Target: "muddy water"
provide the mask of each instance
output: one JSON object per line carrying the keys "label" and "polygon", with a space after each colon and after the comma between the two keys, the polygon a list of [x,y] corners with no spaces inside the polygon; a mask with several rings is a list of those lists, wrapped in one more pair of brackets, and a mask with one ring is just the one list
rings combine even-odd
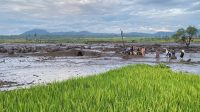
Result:
{"label": "muddy water", "polygon": [[[44,83],[48,83],[56,81],[60,81],[79,76],[84,76],[96,74],[120,67],[131,64],[144,63],[150,64],[153,65],[160,62],[163,62],[170,66],[173,70],[178,71],[182,71],[194,73],[198,75],[199,73],[200,75],[200,64],[184,64],[178,63],[180,59],[174,60],[170,60],[163,54],[159,60],[155,58],[155,54],[148,54],[143,58],[122,59],[121,57],[101,57],[97,58],[91,57],[57,57],[53,58],[43,57],[35,57],[31,56],[23,57],[1,57],[0,60],[0,80],[4,81],[17,82],[11,86],[10,85],[8,86],[0,87],[0,90],[9,90],[21,87],[27,87],[31,85],[34,85]],[[185,59],[185,60],[191,58],[193,62],[197,62],[200,61],[200,55],[196,53],[197,54],[193,53],[189,54],[186,54]],[[177,56],[179,55],[178,53]]]}

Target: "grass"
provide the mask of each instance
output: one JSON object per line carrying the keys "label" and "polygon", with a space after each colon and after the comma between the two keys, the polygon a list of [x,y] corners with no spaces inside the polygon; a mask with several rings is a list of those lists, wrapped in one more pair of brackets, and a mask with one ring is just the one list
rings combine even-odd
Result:
{"label": "grass", "polygon": [[[121,37],[115,36],[117,37],[102,37],[84,36],[73,36],[71,37],[63,36],[39,35],[36,37],[30,36],[30,37],[19,35],[8,35],[6,36],[0,35],[0,43],[91,43],[108,42],[120,42],[121,44],[122,40]],[[169,37],[125,37],[124,40],[126,42],[141,42],[156,43],[160,43],[175,42],[175,40],[173,38]],[[194,38],[193,41],[194,43],[198,43],[200,42],[200,38]]]}
{"label": "grass", "polygon": [[5,112],[67,112],[65,111],[74,112],[103,112],[107,111],[112,112],[112,111],[123,112],[132,112],[136,111],[143,112],[155,111],[160,112],[182,112],[180,111],[189,112],[200,112],[200,77],[196,75],[183,73],[177,73],[173,72],[169,69],[163,65],[154,66],[144,65],[132,65],[114,70],[101,74],[95,76],[91,76],[84,78],[80,78],[68,80],[63,82],[59,82],[51,84],[45,86],[41,86],[33,87],[29,89],[24,89],[5,92],[0,92],[0,111]]}
{"label": "grass", "polygon": [[[119,37],[115,37],[99,38],[94,38],[90,37],[92,38],[59,38],[43,39],[31,39],[27,40],[22,38],[6,39],[0,39],[0,43],[35,43],[37,44],[42,43],[96,43],[111,42],[120,43],[118,42],[122,43],[122,39]],[[135,43],[139,42],[156,43],[165,43],[174,42],[176,41],[170,38],[150,38],[134,37],[127,37],[129,38],[124,38],[124,42],[131,42]],[[194,39],[192,43],[200,43],[200,39],[198,38],[196,39]]]}
{"label": "grass", "polygon": [[[20,37],[16,38],[15,37],[11,38],[0,38],[0,43],[91,43],[108,42],[122,42],[122,41],[121,37],[104,37],[100,38],[99,36],[99,38],[95,37],[80,38],[76,37],[72,38],[66,37],[67,38],[63,37],[53,37],[49,38],[43,37],[36,39],[30,39],[26,40],[25,38]],[[128,42],[149,42],[153,43],[168,42],[174,42],[174,40],[169,38],[150,38],[134,37],[128,37],[123,39],[125,40],[123,41]]]}

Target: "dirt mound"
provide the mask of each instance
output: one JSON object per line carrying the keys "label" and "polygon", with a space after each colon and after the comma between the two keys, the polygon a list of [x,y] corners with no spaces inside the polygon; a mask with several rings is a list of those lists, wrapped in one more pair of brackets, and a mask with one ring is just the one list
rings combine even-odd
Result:
{"label": "dirt mound", "polygon": [[52,56],[56,57],[67,56],[100,56],[101,54],[102,53],[98,52],[87,50],[73,49],[69,49],[71,50],[60,50],[52,52],[40,53],[36,53],[33,55],[40,56]]}

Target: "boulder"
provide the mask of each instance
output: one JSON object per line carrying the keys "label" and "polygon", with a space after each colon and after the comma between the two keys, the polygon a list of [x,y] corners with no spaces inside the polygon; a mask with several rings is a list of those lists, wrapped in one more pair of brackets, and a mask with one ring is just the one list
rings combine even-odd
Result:
{"label": "boulder", "polygon": [[0,48],[0,53],[7,53],[7,49],[3,48]]}
{"label": "boulder", "polygon": [[8,52],[9,56],[10,55],[16,54],[15,53],[13,49],[9,49]]}

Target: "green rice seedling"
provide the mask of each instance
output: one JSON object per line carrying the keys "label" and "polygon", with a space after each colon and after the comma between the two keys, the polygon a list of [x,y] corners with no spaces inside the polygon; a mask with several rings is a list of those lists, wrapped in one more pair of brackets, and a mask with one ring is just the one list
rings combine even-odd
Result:
{"label": "green rice seedling", "polygon": [[35,86],[29,89],[21,89],[10,91],[0,92],[0,111],[5,112],[67,112],[65,111],[74,112],[102,112],[106,111],[129,112],[137,111],[142,112],[154,111],[159,112],[176,112],[174,111],[183,112],[181,111],[200,112],[200,76],[186,73],[173,72],[169,68],[164,65],[155,66],[145,65],[132,65],[109,71],[108,72],[92,76],[81,78],[72,79],[62,82],[57,82],[47,85]]}

